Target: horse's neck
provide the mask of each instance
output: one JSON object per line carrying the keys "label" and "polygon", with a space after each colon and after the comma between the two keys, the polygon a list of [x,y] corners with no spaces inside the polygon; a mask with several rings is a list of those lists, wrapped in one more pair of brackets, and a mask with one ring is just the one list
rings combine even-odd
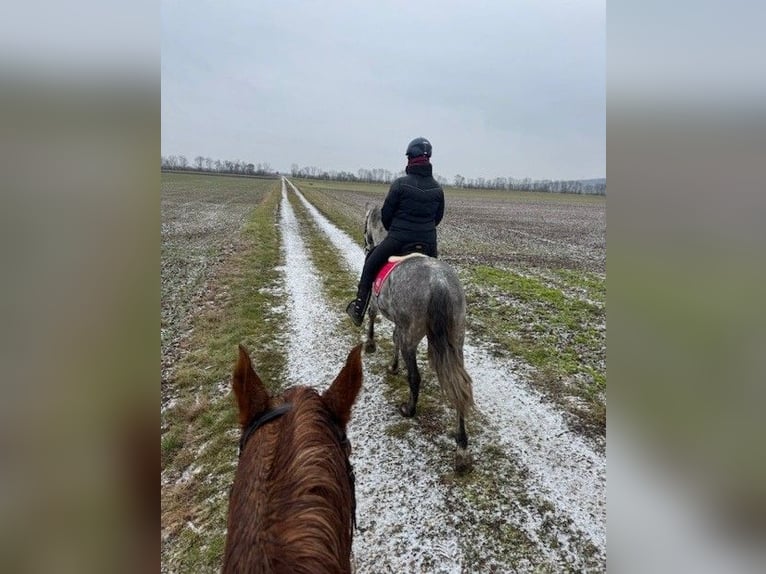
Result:
{"label": "horse's neck", "polygon": [[373,238],[375,246],[379,245],[387,236],[387,232],[382,228],[379,230],[377,229],[373,230]]}

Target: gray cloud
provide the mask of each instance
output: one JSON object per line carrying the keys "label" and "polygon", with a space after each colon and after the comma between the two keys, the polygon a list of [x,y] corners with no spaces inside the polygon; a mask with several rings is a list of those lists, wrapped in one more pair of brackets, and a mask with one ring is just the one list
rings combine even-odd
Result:
{"label": "gray cloud", "polygon": [[564,178],[597,177],[605,175],[605,6],[603,2],[570,3],[498,2],[493,3],[407,2],[368,3],[333,2],[229,3],[222,7],[212,2],[163,2],[162,13],[162,153],[270,162],[277,169],[288,169],[291,163],[354,171],[361,167],[403,168],[405,143],[422,134],[433,141],[435,170],[444,176]]}

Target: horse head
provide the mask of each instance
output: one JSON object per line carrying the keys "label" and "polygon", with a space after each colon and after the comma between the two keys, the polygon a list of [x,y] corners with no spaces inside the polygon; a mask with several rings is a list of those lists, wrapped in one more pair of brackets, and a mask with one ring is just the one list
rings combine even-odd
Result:
{"label": "horse head", "polygon": [[375,205],[366,204],[366,209],[364,225],[364,231],[365,253],[368,253],[386,237],[387,232],[383,225],[381,215],[381,210],[379,206]]}
{"label": "horse head", "polygon": [[303,567],[311,571],[349,572],[355,508],[353,472],[349,461],[350,445],[345,433],[351,411],[362,384],[361,345],[348,354],[346,363],[330,386],[321,394],[309,386],[294,386],[280,395],[271,397],[254,369],[248,351],[241,345],[233,377],[233,390],[237,401],[239,423],[242,430],[239,462],[230,494],[226,547],[222,572],[249,572],[298,571]]}

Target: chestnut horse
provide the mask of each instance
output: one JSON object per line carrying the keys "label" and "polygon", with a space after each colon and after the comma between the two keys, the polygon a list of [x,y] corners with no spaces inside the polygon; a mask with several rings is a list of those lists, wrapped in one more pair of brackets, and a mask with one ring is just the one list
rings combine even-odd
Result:
{"label": "chestnut horse", "polygon": [[354,479],[349,457],[351,447],[345,433],[351,410],[362,384],[361,344],[350,352],[345,365],[327,390],[321,395],[311,387],[295,386],[278,396],[269,397],[265,387],[253,368],[247,350],[240,345],[238,361],[233,376],[233,388],[238,405],[240,423],[242,430],[239,461],[230,495],[226,545],[222,572],[282,573],[351,573],[351,554],[355,512]]}

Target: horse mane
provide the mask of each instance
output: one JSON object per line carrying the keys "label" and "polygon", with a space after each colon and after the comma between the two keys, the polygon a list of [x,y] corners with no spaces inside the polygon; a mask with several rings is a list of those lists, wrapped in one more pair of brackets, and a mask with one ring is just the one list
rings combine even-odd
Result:
{"label": "horse mane", "polygon": [[364,230],[365,244],[367,248],[371,248],[380,243],[387,234],[382,222],[381,207],[375,204],[366,203],[366,210],[364,222]]}
{"label": "horse mane", "polygon": [[[230,497],[227,544],[223,572],[294,572],[298,573],[349,572],[355,508],[353,476],[348,459],[350,447],[341,426],[318,393],[309,387],[294,387],[284,393],[281,399],[294,405],[291,410],[261,428],[256,436],[244,446]],[[280,399],[275,399],[272,406],[278,406]]]}

